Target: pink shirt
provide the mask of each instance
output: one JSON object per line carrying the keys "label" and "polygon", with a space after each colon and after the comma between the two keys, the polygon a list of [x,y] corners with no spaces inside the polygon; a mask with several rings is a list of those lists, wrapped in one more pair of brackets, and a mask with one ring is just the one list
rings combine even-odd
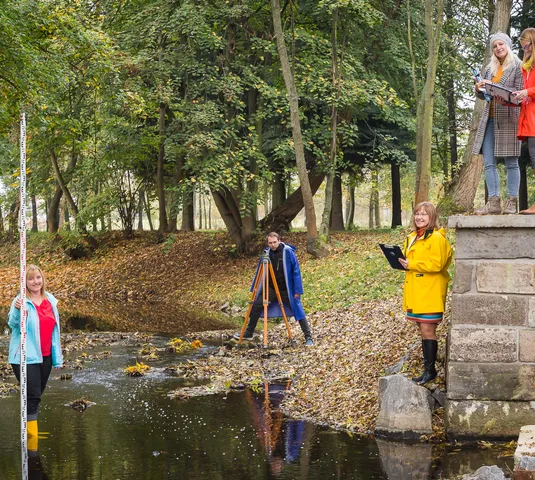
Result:
{"label": "pink shirt", "polygon": [[40,329],[41,351],[43,357],[51,355],[52,343],[52,334],[56,323],[54,314],[50,302],[45,298],[39,306],[35,306],[39,317]]}

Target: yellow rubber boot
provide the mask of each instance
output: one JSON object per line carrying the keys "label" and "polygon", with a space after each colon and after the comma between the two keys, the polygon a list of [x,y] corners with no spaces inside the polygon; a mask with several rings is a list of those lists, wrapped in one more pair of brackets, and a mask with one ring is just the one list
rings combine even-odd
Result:
{"label": "yellow rubber boot", "polygon": [[38,451],[38,420],[31,420],[27,422],[27,437],[28,435],[27,446],[29,451]]}

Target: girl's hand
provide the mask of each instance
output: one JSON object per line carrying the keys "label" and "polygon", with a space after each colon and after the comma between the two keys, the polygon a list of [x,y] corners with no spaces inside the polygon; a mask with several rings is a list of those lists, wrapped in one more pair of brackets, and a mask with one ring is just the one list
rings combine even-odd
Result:
{"label": "girl's hand", "polygon": [[514,92],[513,93],[518,100],[523,100],[527,98],[528,97],[528,93],[527,89],[523,89],[525,90],[522,90]]}
{"label": "girl's hand", "polygon": [[20,298],[18,298],[15,300],[15,304],[14,304],[17,309],[20,309],[22,303]]}
{"label": "girl's hand", "polygon": [[64,365],[60,365],[62,366],[58,366],[54,367],[54,370],[59,370],[64,368]]}
{"label": "girl's hand", "polygon": [[399,263],[403,266],[403,268],[407,270],[408,269],[408,265],[409,263],[407,259],[398,258]]}

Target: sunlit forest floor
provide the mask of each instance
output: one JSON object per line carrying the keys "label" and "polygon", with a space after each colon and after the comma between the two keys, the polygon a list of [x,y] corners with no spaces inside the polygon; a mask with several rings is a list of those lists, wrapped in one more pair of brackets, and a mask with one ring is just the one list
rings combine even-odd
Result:
{"label": "sunlit forest floor", "polygon": [[[294,379],[290,393],[283,406],[290,414],[351,431],[365,433],[372,432],[377,412],[377,381],[387,368],[406,356],[401,372],[419,374],[421,351],[417,329],[405,320],[401,308],[403,273],[390,268],[378,247],[378,243],[401,244],[405,235],[405,230],[380,230],[337,233],[330,236],[331,256],[320,260],[312,259],[305,251],[306,234],[302,232],[287,234],[283,240],[296,246],[302,272],[305,292],[302,300],[312,326],[315,344],[314,348],[305,348],[302,334],[292,320],[297,347],[286,349],[287,335],[282,323],[272,326],[270,332],[271,355],[265,357],[263,349],[243,349],[223,352],[217,357],[207,358],[194,367],[199,377],[211,376],[215,382],[210,391],[228,388],[237,383],[254,384],[265,378],[289,376]],[[72,261],[64,252],[65,241],[53,241],[45,234],[31,235],[28,242],[28,261],[39,264],[47,276],[47,289],[60,298],[108,299],[126,302],[151,302],[216,311],[225,303],[244,311],[250,296],[249,290],[259,256],[239,256],[225,232],[201,232],[173,234],[160,242],[155,234],[144,233],[127,242],[118,234],[108,234],[99,238],[99,248],[86,258]],[[1,294],[3,303],[8,304],[18,290],[18,244],[4,246],[0,254],[0,278],[4,287]],[[449,313],[440,328],[439,357],[443,359]],[[437,440],[442,439],[442,411],[438,410],[434,416]],[[439,376],[430,388],[444,388],[444,370],[440,365]],[[264,240],[260,239],[255,250],[261,252]]]}

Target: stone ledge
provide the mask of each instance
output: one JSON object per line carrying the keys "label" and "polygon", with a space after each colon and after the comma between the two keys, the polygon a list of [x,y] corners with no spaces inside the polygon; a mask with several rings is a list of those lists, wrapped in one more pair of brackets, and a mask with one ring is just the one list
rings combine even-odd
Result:
{"label": "stone ledge", "polygon": [[481,216],[473,215],[471,216],[458,215],[454,216],[450,216],[448,220],[448,228],[462,228],[466,229],[491,228],[535,228],[535,216],[513,215],[489,215]]}

